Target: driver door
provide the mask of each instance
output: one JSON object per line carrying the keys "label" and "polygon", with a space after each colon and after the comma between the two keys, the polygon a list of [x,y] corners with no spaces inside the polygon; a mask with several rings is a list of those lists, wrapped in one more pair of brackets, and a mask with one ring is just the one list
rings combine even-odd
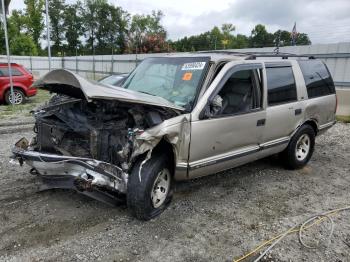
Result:
{"label": "driver door", "polygon": [[[191,139],[189,161],[189,177],[192,178],[206,175],[228,169],[256,159],[254,154],[258,152],[264,129],[266,116],[262,75],[262,64],[257,62],[236,65],[232,61],[224,67],[217,77],[220,81],[215,79],[202,98],[204,101],[201,100],[196,106],[202,107],[198,110],[194,109],[191,126]],[[198,112],[198,119],[196,119],[196,112]]]}

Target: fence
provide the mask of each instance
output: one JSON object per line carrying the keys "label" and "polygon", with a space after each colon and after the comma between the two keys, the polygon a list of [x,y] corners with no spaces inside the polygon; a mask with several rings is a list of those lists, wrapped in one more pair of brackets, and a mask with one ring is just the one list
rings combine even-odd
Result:
{"label": "fence", "polygon": [[[91,79],[97,79],[105,75],[115,73],[127,73],[133,70],[138,63],[143,59],[147,57],[154,57],[165,56],[165,53],[160,53],[156,54],[145,54],[109,55],[65,57],[52,57],[52,69],[64,68],[80,74]],[[336,84],[337,88],[350,88],[350,43],[340,43],[336,44],[324,44],[305,46],[289,46],[280,48],[280,52],[292,53],[301,55],[302,54],[312,55],[325,61],[329,68]],[[23,65],[32,71],[36,77],[40,77],[48,71],[48,57],[42,57],[18,56],[12,56],[12,61]],[[253,52],[271,52],[275,49],[272,46],[266,48],[244,49],[236,49],[232,51]],[[0,56],[0,62],[6,62],[6,56]]]}
{"label": "fence", "polygon": [[[127,73],[133,70],[139,62],[143,60],[146,57],[164,56],[166,54],[140,54],[136,55],[132,54],[128,55],[109,55],[87,56],[63,57],[51,57],[51,69],[62,69],[62,68],[70,70],[90,79],[98,79],[105,75],[119,73]],[[20,56],[12,56],[10,61],[23,65],[33,73],[36,78],[41,76],[48,72],[48,57]],[[0,62],[7,62],[6,56],[0,56]]]}
{"label": "fence", "polygon": [[[338,112],[339,114],[350,115],[350,42],[346,43],[328,44],[322,44],[306,46],[289,46],[280,48],[280,52],[291,53],[300,55],[305,54],[321,59],[326,63],[334,79],[337,90],[340,106]],[[155,54],[144,54],[110,55],[63,57],[52,57],[51,69],[58,69],[62,68],[70,70],[90,79],[98,79],[106,75],[116,73],[127,73],[133,70],[140,61],[147,57],[159,57],[167,55],[166,53],[159,53]],[[12,62],[18,63],[23,65],[32,71],[35,77],[39,77],[48,72],[48,57],[11,56]],[[273,52],[275,47],[266,47],[268,48],[242,49],[235,49],[231,51],[252,52]],[[0,56],[0,62],[7,62],[6,56]]]}

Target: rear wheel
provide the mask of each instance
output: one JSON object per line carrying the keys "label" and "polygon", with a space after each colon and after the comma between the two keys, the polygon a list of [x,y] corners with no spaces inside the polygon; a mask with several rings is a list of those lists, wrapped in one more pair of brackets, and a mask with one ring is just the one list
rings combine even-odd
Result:
{"label": "rear wheel", "polygon": [[136,218],[143,220],[149,220],[161,214],[170,203],[172,196],[172,176],[170,166],[167,157],[163,155],[155,155],[144,162],[140,160],[135,165],[128,179],[127,200],[127,204],[130,211]]}
{"label": "rear wheel", "polygon": [[13,91],[13,95],[12,97],[11,92],[9,89],[5,94],[5,100],[6,104],[16,104],[14,105],[22,104],[24,101],[25,97],[24,93],[20,90],[16,88],[14,88]]}
{"label": "rear wheel", "polygon": [[288,146],[281,154],[283,160],[286,167],[292,169],[296,169],[301,168],[307,164],[313,154],[315,142],[315,132],[313,128],[309,125],[302,125],[299,129],[294,135],[290,141]]}

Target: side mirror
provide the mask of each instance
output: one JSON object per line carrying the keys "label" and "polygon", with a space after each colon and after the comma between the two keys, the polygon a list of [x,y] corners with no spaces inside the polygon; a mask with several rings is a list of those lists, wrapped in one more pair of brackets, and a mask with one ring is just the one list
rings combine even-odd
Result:
{"label": "side mirror", "polygon": [[222,107],[222,102],[223,100],[220,95],[216,95],[213,99],[209,100],[200,115],[200,119],[209,119],[219,114],[220,114]]}

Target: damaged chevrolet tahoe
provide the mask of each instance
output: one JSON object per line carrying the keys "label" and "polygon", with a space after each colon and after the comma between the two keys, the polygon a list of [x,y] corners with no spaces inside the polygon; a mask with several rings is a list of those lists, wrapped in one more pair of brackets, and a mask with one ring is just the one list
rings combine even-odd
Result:
{"label": "damaged chevrolet tahoe", "polygon": [[148,220],[160,214],[170,203],[174,182],[208,175],[278,153],[288,168],[302,168],[310,159],[314,149],[316,136],[335,124],[336,98],[334,84],[326,65],[317,59],[284,55],[269,55],[227,52],[220,51],[169,55],[162,57],[145,59],[128,77],[121,87],[114,87],[89,81],[67,70],[53,70],[35,83],[36,87],[51,91],[54,95],[49,102],[35,110],[35,136],[29,141],[25,138],[20,139],[13,148],[13,158],[32,167],[31,172],[42,179],[42,189],[59,188],[74,189],[83,194],[110,204],[125,201],[132,214],[139,219]]}

